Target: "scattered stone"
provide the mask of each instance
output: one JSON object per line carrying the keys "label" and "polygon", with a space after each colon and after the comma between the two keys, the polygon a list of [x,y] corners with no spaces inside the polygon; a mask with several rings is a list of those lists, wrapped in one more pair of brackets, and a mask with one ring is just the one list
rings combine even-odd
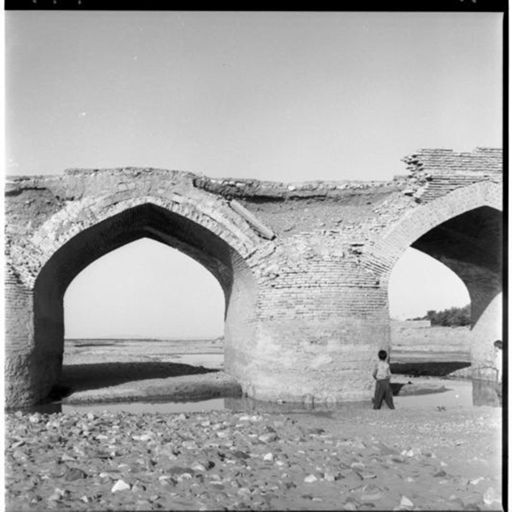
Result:
{"label": "scattered stone", "polygon": [[376,447],[381,453],[383,455],[398,455],[399,452],[395,449],[389,447],[383,443],[379,442]]}
{"label": "scattered stone", "polygon": [[346,510],[353,511],[358,509],[358,502],[353,497],[349,496],[343,505],[343,510]]}
{"label": "scattered stone", "polygon": [[131,486],[122,480],[118,480],[114,485],[111,490],[112,493],[121,492],[121,491],[130,490]]}
{"label": "scattered stone", "polygon": [[406,496],[402,496],[401,499],[400,503],[400,507],[408,507],[406,508],[412,507],[414,506],[413,502],[408,498]]}
{"label": "scattered stone", "polygon": [[87,478],[87,474],[82,470],[78,468],[67,468],[64,474],[64,479],[67,481],[73,481],[78,480],[83,478]]}
{"label": "scattered stone", "polygon": [[472,502],[470,503],[466,503],[464,507],[464,510],[475,511],[480,511],[481,509],[481,508],[478,503]]}
{"label": "scattered stone", "polygon": [[485,504],[489,506],[494,504],[495,503],[501,503],[501,497],[496,491],[493,487],[489,487],[485,492],[483,495],[483,500]]}
{"label": "scattered stone", "polygon": [[[368,415],[368,427],[375,436],[362,436],[352,423],[352,419],[332,417],[342,422],[342,428],[330,429],[333,424],[316,411],[304,415],[248,414],[214,411],[209,413],[182,415],[107,413],[96,414],[80,413],[45,415],[6,415],[6,490],[8,510],[45,509],[118,510],[129,503],[132,510],[206,509],[255,510],[298,508],[319,508],[327,510],[378,510],[389,507],[388,500],[396,498],[396,511],[426,508],[468,510],[499,509],[501,497],[494,490],[489,492],[485,483],[493,479],[492,459],[478,460],[469,451],[467,471],[482,476],[469,480],[460,476],[460,460],[451,457],[449,476],[445,470],[446,464],[434,459],[432,448],[449,457],[443,447],[453,447],[460,428],[451,430],[426,417],[413,433],[410,428],[410,419],[395,415],[390,420]],[[417,492],[411,498],[394,494],[402,481],[402,492]],[[468,436],[465,449],[471,449],[481,438]],[[481,436],[483,420],[473,429],[475,436]],[[445,417],[451,429],[454,421],[450,410]],[[420,434],[431,433],[420,446]],[[477,484],[482,485],[482,491],[476,494]],[[305,488],[315,490],[302,496]],[[490,423],[486,412],[485,425]]]}
{"label": "scattered stone", "polygon": [[56,488],[53,493],[52,493],[48,499],[50,501],[58,501],[62,499],[66,494],[66,491],[59,488]]}
{"label": "scattered stone", "polygon": [[277,440],[278,436],[274,433],[271,432],[260,435],[258,438],[261,441],[265,443],[268,443]]}
{"label": "scattered stone", "polygon": [[187,467],[177,466],[173,466],[167,470],[167,473],[171,475],[178,475],[180,476],[184,474],[190,474],[194,472],[191,468]]}
{"label": "scattered stone", "polygon": [[368,484],[363,487],[361,497],[362,500],[369,500],[374,501],[379,499],[383,497],[383,493],[381,489],[378,487],[372,484]]}

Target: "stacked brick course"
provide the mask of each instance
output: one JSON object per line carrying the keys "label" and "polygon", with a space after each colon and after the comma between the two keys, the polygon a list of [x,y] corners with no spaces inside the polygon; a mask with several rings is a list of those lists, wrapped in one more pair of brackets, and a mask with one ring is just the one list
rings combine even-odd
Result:
{"label": "stacked brick course", "polygon": [[[378,348],[390,346],[387,288],[389,274],[406,247],[436,233],[444,245],[454,241],[439,227],[451,218],[486,207],[495,212],[501,210],[501,152],[481,149],[464,155],[444,150],[423,150],[405,160],[411,174],[386,182],[316,182],[287,184],[252,180],[214,179],[176,171],[132,168],[97,170],[68,170],[64,175],[11,178],[6,188],[7,303],[7,396],[9,405],[32,402],[45,397],[59,375],[63,345],[62,294],[77,272],[102,254],[144,235],[178,248],[210,269],[224,288],[226,298],[225,369],[238,379],[247,395],[266,400],[337,401],[367,399],[372,385],[369,369]],[[465,269],[477,262],[455,262],[475,295],[481,288]],[[479,241],[470,237],[463,251],[475,252]],[[496,287],[481,294],[483,304],[490,302]],[[499,217],[489,212],[489,226],[495,226]]]}

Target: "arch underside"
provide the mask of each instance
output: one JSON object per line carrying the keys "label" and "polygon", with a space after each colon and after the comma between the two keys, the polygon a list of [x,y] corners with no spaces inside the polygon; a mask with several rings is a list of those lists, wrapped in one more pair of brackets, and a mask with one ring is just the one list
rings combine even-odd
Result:
{"label": "arch underside", "polygon": [[53,254],[37,277],[34,289],[34,348],[53,361],[53,374],[47,379],[46,394],[58,379],[61,369],[64,344],[64,324],[63,297],[68,286],[77,274],[91,263],[105,254],[140,238],[147,237],[179,250],[200,263],[216,277],[222,287],[225,298],[225,309],[226,333],[243,331],[253,309],[237,307],[237,302],[252,303],[254,287],[251,273],[241,256],[225,241],[208,229],[185,217],[153,204],[148,203],[125,210],[78,233]]}
{"label": "arch underside", "polygon": [[466,285],[471,299],[471,307],[472,325],[476,324],[488,305],[502,289],[502,212],[487,206],[482,206],[456,216],[442,223],[429,231],[412,243],[411,247],[421,251],[440,261],[457,274]]}

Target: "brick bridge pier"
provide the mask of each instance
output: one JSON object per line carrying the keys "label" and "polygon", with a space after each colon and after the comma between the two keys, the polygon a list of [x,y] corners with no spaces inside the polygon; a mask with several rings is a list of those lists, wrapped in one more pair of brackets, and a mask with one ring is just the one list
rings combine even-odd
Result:
{"label": "brick bridge pier", "polygon": [[404,158],[407,174],[386,182],[314,182],[287,184],[254,180],[214,179],[189,173],[149,168],[129,168],[94,170],[67,170],[64,175],[11,177],[6,184],[6,405],[10,407],[36,403],[46,397],[61,373],[64,340],[63,297],[68,285],[79,272],[103,254],[145,236],[176,248],[202,264],[218,279],[225,296],[225,370],[240,382],[244,392],[256,399],[329,402],[369,399],[373,382],[368,370],[379,347],[389,348],[388,282],[393,266],[410,245],[443,262],[461,278],[470,293],[472,313],[472,362],[474,375],[484,377],[495,339],[501,338],[502,150],[479,148],[470,153],[426,149]]}

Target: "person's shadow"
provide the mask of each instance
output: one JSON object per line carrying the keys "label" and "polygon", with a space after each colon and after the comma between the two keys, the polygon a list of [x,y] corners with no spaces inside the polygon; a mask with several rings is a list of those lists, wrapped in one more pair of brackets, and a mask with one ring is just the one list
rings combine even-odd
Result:
{"label": "person's shadow", "polygon": [[399,395],[401,388],[406,384],[404,383],[390,383],[391,387],[393,396],[395,396]]}

